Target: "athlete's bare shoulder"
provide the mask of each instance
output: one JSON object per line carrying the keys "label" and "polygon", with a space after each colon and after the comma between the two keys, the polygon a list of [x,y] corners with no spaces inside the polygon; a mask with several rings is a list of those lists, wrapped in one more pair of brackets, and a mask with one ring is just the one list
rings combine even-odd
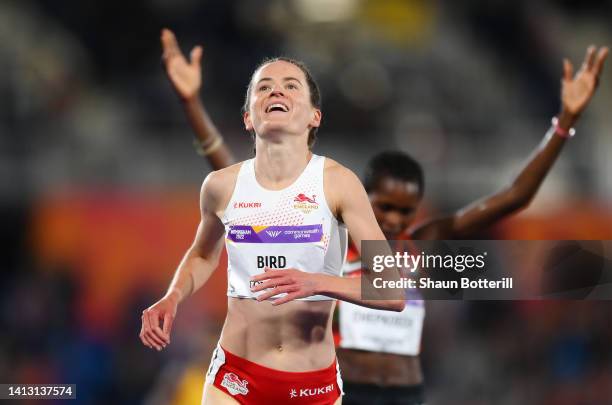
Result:
{"label": "athlete's bare shoulder", "polygon": [[357,175],[351,170],[345,166],[330,158],[325,158],[324,171],[325,180],[328,180],[334,183],[330,184],[336,184],[339,180],[343,184],[348,184],[356,182],[361,184],[359,179]]}
{"label": "athlete's bare shoulder", "polygon": [[332,159],[326,157],[324,167],[324,189],[328,205],[333,213],[337,215],[341,206],[342,196],[351,195],[359,191],[363,187],[357,175],[351,170],[343,165]]}
{"label": "athlete's bare shoulder", "polygon": [[239,162],[228,167],[211,172],[206,177],[202,185],[201,192],[201,202],[202,208],[217,213],[224,210],[230,199],[236,184],[238,173],[243,162]]}

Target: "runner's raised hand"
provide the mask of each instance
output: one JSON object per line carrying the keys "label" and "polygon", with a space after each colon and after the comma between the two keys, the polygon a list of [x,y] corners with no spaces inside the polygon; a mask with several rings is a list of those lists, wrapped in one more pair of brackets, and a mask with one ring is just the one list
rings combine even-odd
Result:
{"label": "runner's raised hand", "polygon": [[203,50],[201,46],[195,46],[190,53],[190,59],[188,62],[181,50],[174,34],[171,30],[164,28],[161,33],[161,43],[163,52],[162,59],[168,79],[172,84],[176,92],[183,101],[188,100],[198,96],[202,81],[201,72],[201,61]]}
{"label": "runner's raised hand", "polygon": [[564,59],[561,98],[563,111],[577,118],[587,106],[597,87],[604,63],[609,51],[608,47],[602,47],[598,49],[594,46],[590,46],[587,50],[583,63],[579,71],[574,76],[574,69],[572,64],[568,59]]}

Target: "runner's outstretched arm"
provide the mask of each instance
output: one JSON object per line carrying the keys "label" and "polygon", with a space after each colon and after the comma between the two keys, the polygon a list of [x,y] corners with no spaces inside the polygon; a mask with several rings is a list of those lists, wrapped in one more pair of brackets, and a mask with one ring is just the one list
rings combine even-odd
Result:
{"label": "runner's outstretched arm", "polygon": [[191,52],[189,62],[181,51],[173,31],[164,28],[161,33],[161,43],[163,52],[162,59],[167,77],[181,101],[184,111],[197,139],[195,142],[198,152],[206,158],[214,170],[218,170],[234,163],[234,157],[231,152],[226,146],[221,135],[213,123],[202,103],[199,94],[202,82],[201,61],[203,51],[201,46],[194,47]]}
{"label": "runner's outstretched arm", "polygon": [[179,303],[199,289],[209,278],[217,267],[223,244],[224,227],[215,211],[219,201],[223,186],[226,181],[218,172],[213,172],[204,181],[201,191],[201,220],[196,233],[195,240],[184,256],[175,273],[166,294],[158,301],[142,312],[142,325],[140,335],[141,340],[146,346],[160,350],[170,343],[170,336],[172,325]]}
{"label": "runner's outstretched arm", "polygon": [[568,59],[564,59],[561,95],[561,111],[558,117],[558,131],[554,126],[547,132],[542,141],[534,151],[523,168],[510,186],[492,195],[477,201],[461,209],[452,215],[431,220],[415,227],[411,234],[414,239],[450,239],[467,237],[479,231],[509,215],[527,207],[535,195],[567,141],[567,137],[561,136],[557,132],[565,133],[574,126],[591,99],[596,89],[608,51],[607,47],[600,48],[598,52],[592,45],[587,51],[582,67],[574,77],[572,64]]}

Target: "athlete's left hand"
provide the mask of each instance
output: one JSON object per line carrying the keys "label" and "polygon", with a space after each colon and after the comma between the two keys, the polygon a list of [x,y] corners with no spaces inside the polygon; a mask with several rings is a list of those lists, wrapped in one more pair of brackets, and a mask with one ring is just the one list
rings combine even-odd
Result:
{"label": "athlete's left hand", "polygon": [[292,268],[286,269],[270,269],[266,268],[264,273],[252,277],[251,280],[257,282],[263,282],[250,289],[254,292],[270,289],[257,297],[258,301],[266,300],[278,294],[286,293],[287,295],[272,301],[272,305],[278,305],[300,298],[316,295],[319,290],[320,280],[320,274],[309,273]]}
{"label": "athlete's left hand", "polygon": [[583,63],[579,71],[574,76],[574,69],[572,64],[568,59],[564,59],[563,68],[562,90],[561,99],[563,112],[577,118],[585,109],[597,88],[605,60],[609,52],[608,47],[602,47],[598,50],[595,46],[590,46],[587,50]]}

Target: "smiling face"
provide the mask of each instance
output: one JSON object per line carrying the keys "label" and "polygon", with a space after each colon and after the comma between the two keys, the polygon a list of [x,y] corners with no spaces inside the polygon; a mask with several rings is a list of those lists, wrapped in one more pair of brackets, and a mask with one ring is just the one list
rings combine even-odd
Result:
{"label": "smiling face", "polygon": [[309,83],[302,69],[294,64],[283,60],[279,60],[262,65],[253,75],[249,89],[247,109],[243,115],[245,127],[248,131],[253,131],[263,139],[272,139],[283,134],[303,136],[306,142],[310,129],[319,127],[321,119],[321,111],[312,105]]}

